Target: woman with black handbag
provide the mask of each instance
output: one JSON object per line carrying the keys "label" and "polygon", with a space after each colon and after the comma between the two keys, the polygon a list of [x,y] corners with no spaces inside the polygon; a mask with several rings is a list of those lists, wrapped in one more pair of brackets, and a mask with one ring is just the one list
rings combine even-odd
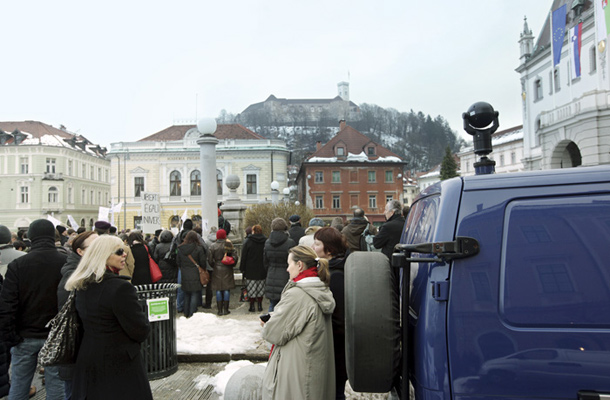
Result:
{"label": "woman with black handbag", "polygon": [[110,399],[114,400],[129,399],[152,399],[152,394],[140,353],[140,344],[145,341],[150,331],[149,322],[137,299],[136,290],[126,277],[119,276],[118,272],[125,268],[126,253],[121,240],[113,236],[102,235],[89,246],[78,266],[65,285],[66,291],[76,290],[76,309],[81,320],[84,332],[74,371],[72,398],[78,400]]}

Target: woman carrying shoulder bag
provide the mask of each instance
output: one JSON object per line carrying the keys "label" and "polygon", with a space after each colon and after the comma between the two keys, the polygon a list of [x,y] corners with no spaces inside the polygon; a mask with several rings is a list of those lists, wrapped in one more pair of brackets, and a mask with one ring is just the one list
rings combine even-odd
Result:
{"label": "woman carrying shoulder bag", "polygon": [[152,394],[140,353],[140,345],[147,337],[150,331],[149,322],[138,300],[135,287],[129,282],[127,277],[119,276],[118,272],[125,268],[126,251],[121,240],[114,236],[102,235],[93,241],[87,249],[77,267],[66,283],[65,289],[69,291],[76,290],[75,304],[84,332],[74,371],[72,399],[111,399],[115,400],[152,399]]}
{"label": "woman carrying shoulder bag", "polygon": [[184,306],[184,314],[186,318],[190,318],[197,309],[198,300],[197,297],[203,287],[200,282],[198,266],[205,269],[206,267],[206,256],[204,248],[200,245],[198,233],[191,230],[186,235],[182,243],[178,246],[177,259],[177,264],[181,272],[182,282],[182,289],[185,295]]}

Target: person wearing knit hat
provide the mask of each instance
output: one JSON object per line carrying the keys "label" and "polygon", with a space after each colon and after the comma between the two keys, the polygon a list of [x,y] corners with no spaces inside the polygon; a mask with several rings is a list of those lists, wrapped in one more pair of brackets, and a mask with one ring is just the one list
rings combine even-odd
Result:
{"label": "person wearing knit hat", "polygon": [[305,233],[305,229],[302,227],[301,222],[301,218],[300,216],[295,214],[295,215],[290,216],[289,220],[291,224],[291,226],[289,230],[289,234],[291,238],[296,242],[294,243],[298,243],[300,239]]}
{"label": "person wearing knit hat", "polygon": [[220,229],[216,232],[216,236],[217,240],[225,240],[227,236],[226,231],[224,229]]}
{"label": "person wearing knit hat", "polygon": [[[47,324],[58,312],[57,290],[61,277],[61,269],[66,262],[66,255],[58,252],[55,246],[55,226],[48,219],[38,219],[31,223],[28,232],[28,236],[32,242],[31,250],[26,254],[13,260],[8,266],[3,287],[0,293],[0,335],[8,346],[12,347],[10,398],[28,398],[31,383],[36,369],[38,353],[44,344],[49,331]],[[59,368],[55,366],[47,366],[44,371],[45,387],[48,398],[65,398],[64,385],[59,376]]]}
{"label": "person wearing knit hat", "polygon": [[111,224],[105,221],[96,221],[94,225],[95,230],[98,235],[100,235],[107,234],[110,228],[111,228]]}

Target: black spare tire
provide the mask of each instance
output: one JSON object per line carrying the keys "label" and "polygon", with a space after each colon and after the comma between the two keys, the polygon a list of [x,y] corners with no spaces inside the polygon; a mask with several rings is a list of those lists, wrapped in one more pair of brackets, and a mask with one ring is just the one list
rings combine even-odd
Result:
{"label": "black spare tire", "polygon": [[388,259],[383,253],[373,252],[354,252],[347,258],[345,266],[345,317],[347,373],[351,387],[358,392],[384,393],[390,391],[399,368],[400,352],[400,312],[398,292],[398,286]]}

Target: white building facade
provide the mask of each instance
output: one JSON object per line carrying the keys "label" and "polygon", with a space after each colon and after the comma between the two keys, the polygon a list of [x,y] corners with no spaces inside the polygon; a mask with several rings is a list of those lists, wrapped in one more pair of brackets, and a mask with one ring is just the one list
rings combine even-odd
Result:
{"label": "white building facade", "polygon": [[38,121],[23,121],[21,122],[0,122],[0,192],[4,194],[0,198],[0,223],[12,230],[27,228],[32,221],[50,215],[67,226],[71,226],[68,215],[72,216],[77,224],[90,229],[97,219],[100,206],[108,207],[110,203],[110,163],[105,156],[106,149],[92,143],[82,136],[73,134],[64,129],[58,129]]}
{"label": "white building facade", "polygon": [[111,161],[112,191],[113,204],[124,203],[121,212],[114,216],[114,224],[121,229],[137,228],[141,219],[141,192],[159,193],[161,206],[161,223],[164,228],[177,227],[184,213],[195,221],[201,220],[201,193],[207,191],[216,191],[218,203],[225,201],[230,194],[224,180],[230,175],[237,175],[241,181],[237,194],[245,204],[255,204],[271,200],[271,182],[278,181],[280,194],[288,185],[287,167],[290,154],[284,141],[266,139],[238,124],[220,124],[214,136],[220,141],[216,147],[216,167],[217,185],[213,187],[201,187],[199,133],[195,125],[175,125],[139,141],[112,143],[108,156]]}
{"label": "white building facade", "polygon": [[[524,149],[523,144],[523,126],[518,126],[505,130],[496,132],[492,136],[492,144],[493,152],[487,156],[496,162],[495,169],[495,173],[506,173],[524,171],[523,158]],[[460,160],[460,176],[466,176],[475,174],[474,164],[480,160],[480,156],[474,155],[474,149],[472,146],[462,149],[458,155]]]}
{"label": "white building facade", "polygon": [[[516,71],[520,74],[523,118],[523,165],[525,170],[533,170],[594,165],[610,163],[610,88],[609,53],[606,34],[597,36],[594,2],[575,0],[553,0],[551,10],[536,41],[526,21],[519,41],[521,49],[520,64]],[[551,29],[558,30],[558,26],[552,27],[552,12],[565,5],[567,10],[565,30],[560,62],[554,67]],[[579,77],[572,71],[575,53],[570,29],[582,22],[581,48],[580,55],[581,73]],[[554,32],[557,36],[563,32]]]}

